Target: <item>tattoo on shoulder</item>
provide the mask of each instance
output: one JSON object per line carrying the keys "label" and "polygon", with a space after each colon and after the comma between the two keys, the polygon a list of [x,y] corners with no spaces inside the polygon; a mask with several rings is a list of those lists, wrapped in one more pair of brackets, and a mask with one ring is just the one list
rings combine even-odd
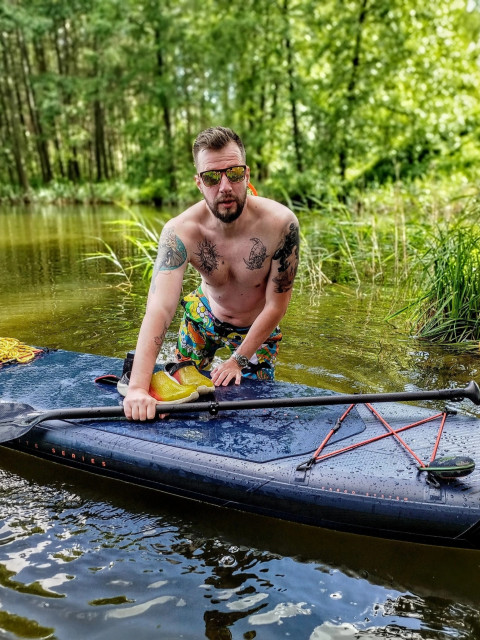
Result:
{"label": "tattoo on shoulder", "polygon": [[266,247],[260,239],[255,237],[250,239],[253,244],[248,259],[244,259],[247,269],[252,270],[260,269],[263,265],[267,257],[268,257]]}
{"label": "tattoo on shoulder", "polygon": [[197,244],[199,251],[194,254],[199,257],[200,265],[200,269],[204,271],[208,274],[210,274],[218,268],[218,260],[222,257],[218,252],[214,243],[205,238]]}
{"label": "tattoo on shoulder", "polygon": [[167,270],[173,270],[183,265],[187,258],[187,252],[184,244],[180,238],[175,233],[173,229],[172,229],[163,234],[162,232],[160,239],[158,252],[155,265],[155,272]]}
{"label": "tattoo on shoulder", "polygon": [[290,290],[293,285],[298,265],[299,255],[299,231],[298,227],[295,223],[291,223],[284,238],[283,243],[275,253],[273,257],[274,260],[279,260],[278,275],[272,279],[276,284],[275,292],[280,293],[284,293]]}
{"label": "tattoo on shoulder", "polygon": [[160,237],[159,245],[156,260],[154,265],[150,290],[155,293],[156,286],[155,281],[157,274],[161,271],[172,271],[182,266],[187,259],[187,252],[184,244],[180,238],[176,235],[173,229],[163,231]]}

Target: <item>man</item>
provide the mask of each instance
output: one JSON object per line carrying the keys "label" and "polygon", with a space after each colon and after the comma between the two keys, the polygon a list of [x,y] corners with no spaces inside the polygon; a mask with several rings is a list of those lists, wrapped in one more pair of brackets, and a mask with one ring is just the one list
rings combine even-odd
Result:
{"label": "man", "polygon": [[128,390],[124,403],[126,418],[137,420],[153,419],[157,402],[148,393],[153,368],[168,329],[176,310],[187,265],[191,264],[201,274],[201,286],[182,301],[185,311],[180,329],[176,355],[178,360],[192,360],[201,369],[210,366],[215,350],[226,345],[233,354],[212,370],[211,379],[216,386],[240,383],[241,377],[272,378],[281,335],[278,324],[285,314],[290,299],[298,261],[299,236],[297,218],[288,208],[269,199],[247,195],[250,173],[241,139],[230,129],[215,126],[200,133],[192,147],[197,174],[194,179],[204,199],[165,224],[162,231],[144,318],[140,331]]}

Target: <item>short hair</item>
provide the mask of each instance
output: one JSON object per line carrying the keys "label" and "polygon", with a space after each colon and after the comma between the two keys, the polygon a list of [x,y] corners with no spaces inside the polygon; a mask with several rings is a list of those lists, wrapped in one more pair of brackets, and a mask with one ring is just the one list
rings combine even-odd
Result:
{"label": "short hair", "polygon": [[225,127],[218,126],[209,128],[201,132],[197,137],[192,148],[194,163],[196,167],[197,165],[198,156],[201,150],[220,150],[227,146],[232,141],[236,143],[240,150],[244,163],[246,160],[246,154],[244,145],[240,137],[232,130]]}

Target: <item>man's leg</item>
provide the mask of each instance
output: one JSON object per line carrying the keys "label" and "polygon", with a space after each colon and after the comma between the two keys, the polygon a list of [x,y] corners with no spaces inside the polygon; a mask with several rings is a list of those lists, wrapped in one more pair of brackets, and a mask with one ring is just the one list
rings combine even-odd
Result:
{"label": "man's leg", "polygon": [[193,361],[199,370],[208,369],[211,364],[216,351],[223,345],[218,343],[209,336],[202,327],[193,321],[184,313],[179,329],[177,344],[175,353],[177,361],[181,362],[186,361]]}

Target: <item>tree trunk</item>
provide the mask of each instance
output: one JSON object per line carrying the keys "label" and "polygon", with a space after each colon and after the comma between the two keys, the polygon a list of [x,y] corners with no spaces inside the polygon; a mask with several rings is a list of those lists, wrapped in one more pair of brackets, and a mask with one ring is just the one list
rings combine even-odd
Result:
{"label": "tree trunk", "polygon": [[168,190],[171,195],[172,199],[176,198],[177,191],[176,170],[174,152],[173,136],[169,101],[167,95],[165,71],[165,67],[163,57],[160,28],[156,26],[154,31],[156,52],[157,72],[160,88],[160,100],[163,118],[164,130],[164,137],[167,154],[166,155],[166,165],[165,169],[168,180]]}
{"label": "tree trunk", "polygon": [[[53,44],[56,56],[58,72],[58,76],[68,76],[70,66],[73,64],[69,57],[70,48],[68,44],[68,31],[64,23],[62,26],[58,26],[53,36]],[[67,158],[67,165],[66,174],[68,179],[74,182],[78,182],[81,177],[81,173],[77,147],[75,143],[67,142],[66,147],[65,154]],[[61,130],[62,135],[66,129],[65,135],[63,135],[56,139],[70,141],[71,122],[67,122]],[[64,103],[67,108],[71,105],[72,101],[71,91],[66,89],[64,92]],[[61,42],[66,55],[63,55],[60,43]]]}
{"label": "tree trunk", "polygon": [[[55,151],[53,155],[54,160],[53,165],[58,167],[58,172],[61,178],[65,177],[64,165],[62,155],[63,151],[58,132],[56,122],[54,117],[48,117],[44,116],[45,127],[47,132],[48,137],[52,140]],[[37,37],[33,38],[34,61],[39,74],[41,75],[45,75],[49,72],[43,39]],[[52,176],[56,173],[52,168]]]}
{"label": "tree trunk", "polygon": [[93,104],[94,114],[94,144],[96,168],[96,178],[97,182],[104,180],[109,178],[109,174],[105,144],[104,111],[99,98],[95,99]]}
{"label": "tree trunk", "polygon": [[303,159],[301,137],[298,120],[297,101],[294,72],[293,51],[290,34],[289,17],[288,13],[289,9],[288,0],[284,0],[283,9],[286,28],[284,43],[286,51],[287,60],[288,87],[292,126],[293,143],[295,151],[296,167],[297,171],[303,173]]}
{"label": "tree trunk", "polygon": [[362,0],[358,20],[355,42],[351,64],[351,71],[346,93],[346,114],[344,120],[339,151],[339,172],[343,183],[346,178],[346,173],[348,166],[348,138],[351,121],[351,116],[354,108],[355,98],[355,93],[357,85],[362,43],[363,29],[368,12],[368,0]]}
{"label": "tree trunk", "polygon": [[21,69],[21,73],[29,112],[35,139],[36,146],[40,164],[43,182],[48,184],[52,179],[52,173],[50,160],[48,150],[48,144],[45,138],[41,121],[36,104],[36,98],[33,86],[31,84],[30,79],[32,76],[32,72],[27,48],[19,30],[17,28],[17,41],[22,58]]}
{"label": "tree trunk", "polygon": [[12,88],[13,81],[11,75],[7,46],[4,39],[4,35],[0,33],[0,41],[2,49],[2,55],[4,71],[3,78],[5,109],[5,119],[8,124],[10,145],[15,164],[18,182],[24,194],[29,191],[29,182],[26,170],[22,151],[24,148],[23,140],[24,136],[22,133],[19,118],[19,113],[15,99],[14,88]]}
{"label": "tree trunk", "polygon": [[[9,183],[13,185],[17,182],[14,170],[13,169],[9,152],[11,137],[11,129],[7,114],[7,107],[3,91],[3,87],[0,80],[0,131],[1,135],[0,144],[0,149],[1,157],[6,161],[2,163],[7,169],[9,179]],[[3,180],[3,174],[0,178]]]}

